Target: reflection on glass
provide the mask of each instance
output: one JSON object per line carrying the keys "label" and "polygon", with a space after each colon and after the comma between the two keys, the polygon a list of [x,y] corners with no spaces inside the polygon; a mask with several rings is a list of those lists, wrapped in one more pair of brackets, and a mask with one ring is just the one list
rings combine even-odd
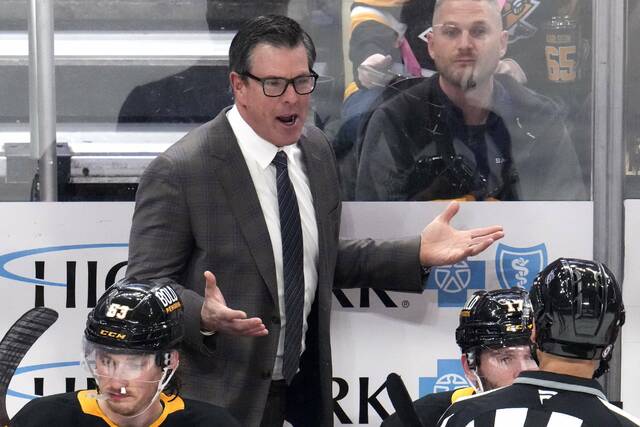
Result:
{"label": "reflection on glass", "polygon": [[[434,2],[394,1],[385,6],[383,1],[356,1],[351,10],[350,58],[354,67],[354,83],[346,89],[341,128],[334,142],[340,168],[344,199],[351,200],[426,200],[460,198],[475,200],[585,200],[589,196],[591,139],[591,66],[590,62],[591,4],[585,1],[540,2],[511,0],[480,2],[469,1],[441,2],[434,13]],[[404,42],[405,38],[413,53],[413,59]]]}
{"label": "reflection on glass", "polygon": [[[339,110],[343,88],[343,59],[341,54],[341,3],[332,0],[111,0],[54,0],[58,142],[65,144],[73,159],[59,180],[65,183],[60,200],[133,200],[138,177],[148,162],[192,128],[212,119],[225,107],[233,103],[228,81],[227,57],[229,45],[236,30],[247,18],[270,13],[287,15],[296,18],[314,38],[318,53],[315,71],[319,74],[314,92],[310,120],[331,135],[340,118]],[[27,144],[29,138],[28,117],[27,0],[3,0],[0,5],[0,88],[5,96],[0,104],[0,126],[5,140]],[[17,61],[14,54],[2,55],[17,45],[22,46],[22,59]],[[24,30],[21,41],[12,42],[12,33]]]}
{"label": "reflection on glass", "polygon": [[[640,57],[640,45],[636,43],[628,43],[625,76],[625,90],[624,135],[626,147],[626,165],[625,198],[640,198],[640,116],[638,106],[640,99]],[[636,40],[640,35],[640,1],[632,0],[628,2],[627,33],[627,40]]]}

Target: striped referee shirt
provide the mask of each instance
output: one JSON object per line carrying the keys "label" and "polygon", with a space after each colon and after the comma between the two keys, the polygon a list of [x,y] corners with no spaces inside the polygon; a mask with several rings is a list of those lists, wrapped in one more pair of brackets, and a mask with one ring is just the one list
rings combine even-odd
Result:
{"label": "striped referee shirt", "polygon": [[438,426],[443,427],[593,427],[640,426],[640,420],[630,415],[608,402],[599,384],[596,380],[539,371],[526,371],[521,373],[512,385],[469,397],[454,404],[448,409],[440,420]]}

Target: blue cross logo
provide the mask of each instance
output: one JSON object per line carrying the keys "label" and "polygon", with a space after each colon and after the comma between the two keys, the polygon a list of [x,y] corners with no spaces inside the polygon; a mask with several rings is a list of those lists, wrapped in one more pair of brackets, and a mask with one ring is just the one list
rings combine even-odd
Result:
{"label": "blue cross logo", "polygon": [[428,394],[449,391],[456,389],[470,386],[465,377],[463,368],[459,359],[441,359],[437,361],[437,377],[419,377],[419,398]]}
{"label": "blue cross logo", "polygon": [[477,290],[485,288],[485,261],[465,261],[452,265],[433,268],[428,278],[425,289],[434,289],[438,291],[438,307],[463,307],[467,299],[467,290]]}

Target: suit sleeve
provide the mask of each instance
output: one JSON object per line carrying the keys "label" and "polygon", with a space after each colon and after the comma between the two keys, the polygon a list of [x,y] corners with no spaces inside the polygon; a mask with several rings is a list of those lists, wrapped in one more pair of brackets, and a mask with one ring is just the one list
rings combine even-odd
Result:
{"label": "suit sleeve", "polygon": [[173,160],[164,155],[159,155],[148,167],[142,175],[136,197],[136,203],[129,240],[129,253],[126,277],[130,279],[158,279],[167,278],[171,280],[184,305],[185,323],[185,343],[206,352],[200,332],[200,312],[204,298],[193,290],[188,289],[189,285],[182,283],[183,274],[189,262],[194,246],[194,239],[191,229],[189,208],[184,196],[182,179]]}
{"label": "suit sleeve", "polygon": [[421,268],[419,260],[419,253],[420,237],[410,239],[396,240],[375,240],[371,239],[353,240],[343,240],[339,241],[339,247],[334,284],[338,288],[361,288],[365,287],[382,290],[414,292],[422,292],[424,286],[422,280]]}

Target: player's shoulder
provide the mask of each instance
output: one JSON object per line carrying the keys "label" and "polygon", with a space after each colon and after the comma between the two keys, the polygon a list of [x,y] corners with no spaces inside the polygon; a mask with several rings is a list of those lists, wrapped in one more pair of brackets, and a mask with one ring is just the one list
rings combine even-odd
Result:
{"label": "player's shoulder", "polygon": [[464,396],[472,395],[475,390],[471,387],[466,387],[447,391],[428,394],[414,402],[414,406],[440,406],[446,408]]}
{"label": "player's shoulder", "polygon": [[237,420],[226,409],[219,406],[208,403],[190,399],[183,399],[184,403],[184,411],[181,415],[185,418],[181,422],[188,422],[189,426],[222,425],[232,427],[240,426]]}
{"label": "player's shoulder", "polygon": [[492,402],[502,402],[506,397],[513,394],[512,386],[508,386],[494,389],[493,390],[477,394],[470,394],[458,397],[444,413],[442,417],[440,425],[442,426],[459,425],[453,421],[465,420],[469,414],[478,414],[494,410]]}
{"label": "player's shoulder", "polygon": [[79,404],[77,398],[77,392],[69,392],[36,398],[29,401],[20,409],[10,421],[9,426],[14,427],[44,425],[55,425],[55,420],[61,418],[65,419],[70,416],[73,411],[79,410]]}
{"label": "player's shoulder", "polygon": [[[428,394],[413,402],[415,410],[419,418],[424,425],[435,426],[435,425],[440,417],[450,405],[452,401],[452,397],[457,390],[451,390],[442,392]],[[398,415],[394,413],[383,421],[381,427],[401,427],[403,424]]]}
{"label": "player's shoulder", "polygon": [[21,410],[36,409],[34,408],[41,409],[51,407],[56,407],[60,405],[68,405],[77,406],[77,392],[68,392],[41,397],[30,400]]}

